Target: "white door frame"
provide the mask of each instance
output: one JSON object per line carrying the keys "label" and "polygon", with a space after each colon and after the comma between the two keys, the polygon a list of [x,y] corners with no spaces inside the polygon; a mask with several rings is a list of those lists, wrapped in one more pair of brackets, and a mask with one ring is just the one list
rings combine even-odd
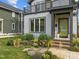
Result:
{"label": "white door frame", "polygon": [[0,20],[2,22],[1,26],[2,24],[1,28],[1,32],[0,33],[3,33],[3,19],[1,17]]}

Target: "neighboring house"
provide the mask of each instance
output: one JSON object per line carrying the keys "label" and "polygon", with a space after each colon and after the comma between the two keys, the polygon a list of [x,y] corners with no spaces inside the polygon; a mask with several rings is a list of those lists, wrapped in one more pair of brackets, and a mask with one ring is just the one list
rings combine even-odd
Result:
{"label": "neighboring house", "polygon": [[39,33],[46,33],[47,35],[51,35],[52,37],[56,39],[69,40],[73,38],[73,35],[77,35],[78,33],[78,26],[77,28],[78,22],[78,11],[77,7],[78,5],[76,1],[74,0],[29,0],[30,8],[29,7],[26,11],[25,9],[26,14],[25,12],[24,16],[25,14],[24,19],[24,31],[25,35],[27,33],[31,33],[37,37],[41,34]]}
{"label": "neighboring house", "polygon": [[0,2],[0,35],[9,34],[13,34],[20,33],[24,32],[22,30],[23,25],[21,24],[23,23],[22,20],[23,16],[22,18],[22,11],[16,8],[2,2]]}

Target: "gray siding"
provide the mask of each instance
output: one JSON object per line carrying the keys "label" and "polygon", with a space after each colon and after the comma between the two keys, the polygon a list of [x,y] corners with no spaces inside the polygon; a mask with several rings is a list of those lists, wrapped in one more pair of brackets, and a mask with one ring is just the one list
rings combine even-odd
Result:
{"label": "gray siding", "polygon": [[69,5],[69,2],[71,1],[67,0],[58,0],[52,3],[54,4],[51,6],[55,7],[67,5]]}
{"label": "gray siding", "polygon": [[[4,19],[3,20],[3,33],[17,33],[18,31],[18,25],[19,27],[18,22],[18,15],[17,13],[15,18],[12,18],[12,12],[4,9],[0,9],[0,18]],[[15,30],[12,30],[12,23],[15,23],[16,27],[15,26]],[[20,31],[20,28],[19,29]]]}
{"label": "gray siding", "polygon": [[44,12],[46,13],[42,13],[34,14],[26,15],[24,18],[24,34],[29,33],[33,33],[33,36],[34,34],[36,38],[37,37],[39,36],[41,32],[40,33],[36,33],[35,31],[35,33],[31,32],[30,29],[31,28],[30,25],[30,19],[35,18],[41,17],[45,17],[46,19],[45,18],[46,24],[46,25],[45,31],[46,29],[45,33],[48,35],[51,35],[51,14],[48,12]]}

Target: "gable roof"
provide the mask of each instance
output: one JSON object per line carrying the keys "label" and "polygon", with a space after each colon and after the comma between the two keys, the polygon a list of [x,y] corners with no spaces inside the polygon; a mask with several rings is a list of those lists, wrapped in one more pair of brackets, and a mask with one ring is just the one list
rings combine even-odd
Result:
{"label": "gable roof", "polygon": [[0,2],[0,8],[1,8],[11,11],[15,12],[20,13],[23,11],[19,9],[7,4],[2,2]]}

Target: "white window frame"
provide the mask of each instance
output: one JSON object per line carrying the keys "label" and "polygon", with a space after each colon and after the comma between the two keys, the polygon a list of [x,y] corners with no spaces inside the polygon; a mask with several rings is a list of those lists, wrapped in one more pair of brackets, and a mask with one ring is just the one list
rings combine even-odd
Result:
{"label": "white window frame", "polygon": [[3,19],[1,17],[0,20],[2,23],[1,29],[0,33],[3,33]]}
{"label": "white window frame", "polygon": [[[30,32],[36,32],[35,29],[35,21],[37,18],[33,18],[34,20],[34,31],[31,31],[31,26],[30,27]],[[40,27],[41,23],[40,25],[41,20],[40,22],[41,18],[38,18],[39,21],[39,31],[37,32],[41,32],[40,28],[41,26]],[[31,25],[31,23],[29,24]],[[45,18],[44,17],[44,19],[45,19]],[[32,19],[31,18],[31,20],[32,20]],[[44,25],[45,27],[45,24]],[[45,30],[44,31],[45,33]]]}
{"label": "white window frame", "polygon": [[12,16],[14,19],[15,15],[15,12],[12,12]]}
{"label": "white window frame", "polygon": [[15,23],[12,23],[12,30],[15,30]]}

